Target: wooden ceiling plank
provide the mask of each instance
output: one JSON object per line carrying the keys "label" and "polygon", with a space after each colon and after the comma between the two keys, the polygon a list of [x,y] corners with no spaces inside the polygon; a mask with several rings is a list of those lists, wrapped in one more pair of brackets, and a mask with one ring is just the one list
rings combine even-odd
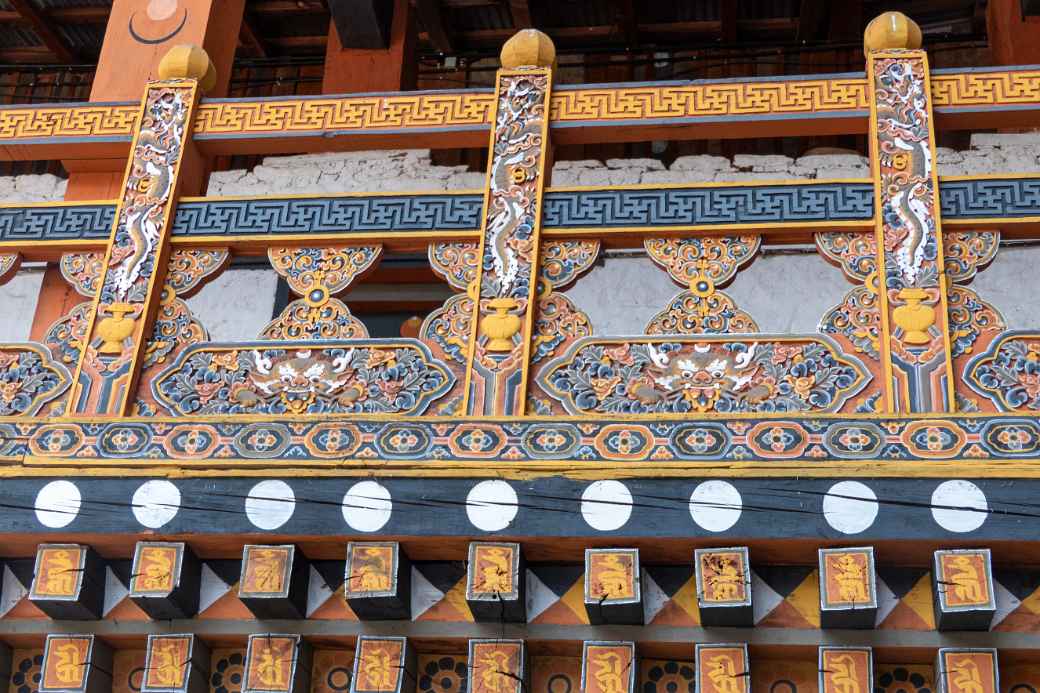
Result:
{"label": "wooden ceiling plank", "polygon": [[451,38],[445,27],[440,0],[416,0],[415,7],[418,13],[421,23],[425,29],[429,41],[438,52],[445,53],[453,53],[453,47]]}
{"label": "wooden ceiling plank", "polygon": [[70,63],[78,62],[76,53],[58,33],[53,27],[53,21],[45,16],[32,4],[31,0],[7,0],[12,8],[28,23],[47,49],[56,57],[59,62]]}

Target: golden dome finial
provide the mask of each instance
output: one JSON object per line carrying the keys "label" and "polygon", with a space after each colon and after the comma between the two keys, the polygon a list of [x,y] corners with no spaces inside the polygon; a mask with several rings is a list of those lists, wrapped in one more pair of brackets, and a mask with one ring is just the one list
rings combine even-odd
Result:
{"label": "golden dome finial", "polygon": [[911,19],[901,12],[889,11],[881,14],[872,20],[867,26],[864,33],[864,55],[869,55],[870,51],[889,49],[916,49],[922,46],[922,35],[920,27]]}
{"label": "golden dome finial", "polygon": [[199,85],[203,92],[209,91],[215,86],[217,77],[215,67],[204,49],[194,44],[180,44],[172,48],[164,55],[159,64],[158,69],[159,78],[164,80],[179,79],[194,79],[199,80]]}
{"label": "golden dome finial", "polygon": [[555,46],[550,38],[544,33],[535,29],[525,29],[518,32],[507,41],[501,49],[500,58],[502,67],[506,69],[514,69],[524,67],[550,67],[554,66],[556,58]]}

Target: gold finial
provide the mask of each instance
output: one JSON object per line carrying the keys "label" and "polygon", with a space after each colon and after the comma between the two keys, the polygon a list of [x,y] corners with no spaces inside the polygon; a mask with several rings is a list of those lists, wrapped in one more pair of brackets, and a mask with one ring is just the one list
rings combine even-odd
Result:
{"label": "gold finial", "polygon": [[542,32],[535,29],[525,29],[518,32],[507,41],[501,49],[500,57],[502,68],[513,69],[524,67],[550,67],[554,66],[556,58],[555,46],[550,38]]}
{"label": "gold finial", "polygon": [[871,21],[867,26],[864,33],[864,55],[869,55],[870,51],[889,49],[916,49],[922,46],[922,35],[920,27],[911,19],[901,12],[889,11],[881,14]]}
{"label": "gold finial", "polygon": [[199,80],[199,85],[203,92],[212,89],[216,83],[216,70],[205,50],[195,44],[180,44],[170,49],[161,60],[158,67],[159,78],[164,80],[177,79],[194,79]]}

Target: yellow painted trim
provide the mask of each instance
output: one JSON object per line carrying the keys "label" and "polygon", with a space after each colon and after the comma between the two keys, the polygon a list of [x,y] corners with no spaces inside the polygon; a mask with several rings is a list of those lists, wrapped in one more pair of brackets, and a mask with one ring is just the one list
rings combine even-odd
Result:
{"label": "yellow painted trim", "polygon": [[573,192],[614,191],[660,189],[677,190],[691,189],[724,188],[768,187],[779,185],[789,185],[804,186],[836,184],[870,184],[872,179],[866,178],[790,179],[757,179],[745,181],[670,183],[650,183],[630,184],[614,186],[593,185],[583,186],[551,186],[546,189],[546,193]]}
{"label": "yellow painted trim", "polygon": [[356,192],[327,193],[321,192],[256,195],[210,196],[186,196],[179,199],[179,203],[211,203],[249,201],[273,201],[289,199],[302,199],[329,198],[342,199],[380,197],[422,196],[446,196],[479,195],[482,191],[471,189],[461,189],[459,190],[436,190]]}
{"label": "yellow painted trim", "polygon": [[647,225],[624,227],[582,227],[548,228],[542,231],[544,236],[556,238],[571,237],[626,235],[640,235],[650,237],[697,232],[706,234],[725,235],[726,231],[741,231],[745,233],[752,231],[756,235],[767,236],[787,229],[829,229],[833,228],[862,229],[866,233],[876,224],[872,218],[863,220],[788,222],[748,222],[721,224],[667,225]]}
{"label": "yellow painted trim", "polygon": [[194,469],[180,464],[159,466],[152,459],[120,460],[125,467],[96,465],[96,460],[65,459],[38,461],[26,457],[27,466],[0,466],[0,478],[80,476],[85,477],[166,477],[170,478],[291,477],[309,478],[350,477],[508,478],[521,480],[552,476],[590,480],[606,478],[769,478],[794,476],[808,478],[858,477],[869,478],[993,478],[1026,479],[1040,478],[1040,459],[1025,461],[998,461],[958,460],[923,462],[897,462],[872,460],[852,462],[807,462],[800,460],[765,462],[682,462],[620,463],[595,460],[579,463],[567,462],[463,463],[438,461],[420,462],[393,462],[378,460],[342,460],[325,463],[320,466],[293,461],[291,466],[271,468],[270,460],[257,460],[255,465],[246,466],[239,460],[220,468]]}
{"label": "yellow painted trim", "polygon": [[351,245],[360,245],[362,241],[379,241],[383,244],[393,246],[396,240],[417,240],[433,242],[444,240],[470,240],[478,237],[479,229],[468,231],[414,231],[398,232],[388,231],[330,234],[261,234],[218,236],[171,236],[171,242],[176,246],[214,246],[237,248],[246,245],[255,245],[265,247],[278,247],[298,245],[311,246],[322,244]]}
{"label": "yellow painted trim", "polygon": [[92,206],[114,206],[118,204],[118,200],[94,200],[72,201],[65,200],[55,201],[18,203],[0,202],[0,209],[44,208],[67,207]]}
{"label": "yellow painted trim", "polygon": [[[889,305],[885,281],[886,273],[883,216],[878,212],[882,209],[881,190],[880,155],[877,134],[878,130],[875,61],[883,55],[877,52],[871,52],[866,59],[866,79],[868,92],[869,122],[869,130],[867,134],[872,181],[874,186],[874,214],[879,308],[881,321],[881,363],[883,374],[883,386],[885,410],[888,414],[897,411],[894,388],[891,348],[890,344],[892,332],[889,317]],[[908,403],[901,409],[906,412],[909,408]]]}
{"label": "yellow painted trim", "polygon": [[[118,417],[119,423],[214,424],[279,423],[289,425],[300,423],[333,422],[349,423],[358,420],[392,423],[437,424],[451,423],[480,424],[528,424],[569,422],[573,423],[642,422],[650,423],[700,421],[720,421],[750,419],[777,419],[795,421],[838,420],[914,422],[966,419],[1020,419],[1031,415],[1020,412],[977,413],[957,412],[877,413],[837,413],[831,412],[807,413],[773,412],[725,414],[714,412],[667,415],[655,414],[621,414],[532,416],[491,416],[463,415],[441,416],[425,415],[420,417],[382,414],[323,414],[307,416],[267,416],[257,415]],[[61,418],[36,417],[3,417],[0,422],[5,423],[48,425],[71,425],[114,422],[111,417],[97,416],[72,416]],[[648,336],[648,341],[668,339]],[[792,340],[805,339],[790,334]],[[724,339],[727,335],[716,335]],[[623,338],[616,341],[630,341]]]}
{"label": "yellow painted trim", "polygon": [[924,83],[928,116],[928,144],[932,165],[930,174],[934,190],[932,208],[934,218],[937,247],[937,256],[935,260],[937,265],[940,300],[940,309],[942,320],[942,334],[946,375],[947,411],[956,411],[955,383],[956,374],[953,366],[948,296],[948,285],[945,264],[944,244],[940,198],[940,181],[938,177],[938,166],[936,152],[935,116],[933,107],[930,75],[931,71],[927,53],[919,50],[920,59],[923,63]]}

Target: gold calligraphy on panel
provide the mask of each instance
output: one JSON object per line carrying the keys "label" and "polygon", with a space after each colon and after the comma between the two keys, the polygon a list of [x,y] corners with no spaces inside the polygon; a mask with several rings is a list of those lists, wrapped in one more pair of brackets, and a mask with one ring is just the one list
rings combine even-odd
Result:
{"label": "gold calligraphy on panel", "polygon": [[698,553],[701,600],[708,603],[742,603],[747,601],[748,577],[745,554],[741,551],[712,551]]}
{"label": "gold calligraphy on panel", "polygon": [[138,547],[132,577],[131,591],[136,594],[149,593],[165,594],[171,592],[175,586],[175,577],[179,556],[179,547],[171,544],[143,544]]}
{"label": "gold calligraphy on panel", "polygon": [[871,651],[867,649],[837,648],[822,648],[820,653],[821,689],[820,693],[872,693],[871,682]]}
{"label": "gold calligraphy on panel", "polygon": [[390,592],[393,588],[396,563],[394,545],[381,543],[351,543],[349,547],[350,551],[350,573],[347,577],[346,592],[348,596],[363,595],[367,593]]}
{"label": "gold calligraphy on panel", "polygon": [[957,552],[938,552],[937,557],[938,579],[946,607],[950,608],[984,606],[991,604],[993,600],[988,574],[988,555],[982,552],[955,551]]}
{"label": "gold calligraphy on panel", "polygon": [[516,546],[511,544],[476,544],[473,548],[469,569],[469,594],[475,595],[513,594],[515,590],[513,567],[516,560]]}
{"label": "gold calligraphy on panel", "polygon": [[872,577],[872,563],[870,552],[865,550],[850,550],[838,552],[825,552],[823,556],[823,605],[829,607],[850,606],[872,604],[874,600]]}
{"label": "gold calligraphy on panel", "polygon": [[584,660],[582,689],[587,693],[630,693],[634,663],[634,649],[631,645],[622,643],[598,644],[587,643],[584,648]]}
{"label": "gold calligraphy on panel", "polygon": [[158,636],[150,638],[148,642],[147,665],[142,690],[155,689],[181,689],[185,688],[192,642],[191,635],[175,635],[173,636]]}
{"label": "gold calligraphy on panel", "polygon": [[399,639],[360,638],[358,642],[356,671],[354,685],[354,691],[365,693],[384,693],[397,690],[401,673],[403,655],[404,641]]}
{"label": "gold calligraphy on panel", "polygon": [[471,642],[470,651],[470,662],[472,667],[471,684],[471,693],[522,693],[522,668],[523,648],[521,643],[513,641],[488,641],[486,642]]}
{"label": "gold calligraphy on panel", "polygon": [[284,593],[288,578],[288,574],[291,568],[292,548],[287,546],[248,546],[245,550],[245,556],[239,594],[247,596]]}
{"label": "gold calligraphy on panel", "polygon": [[269,635],[255,635],[250,637],[246,667],[246,689],[250,691],[270,691],[276,693],[290,693],[292,689],[292,678],[298,641],[297,637]]}
{"label": "gold calligraphy on panel", "polygon": [[82,547],[61,545],[63,546],[40,547],[37,558],[37,570],[32,587],[32,597],[76,597],[81,576]]}
{"label": "gold calligraphy on panel", "polygon": [[997,693],[996,682],[997,665],[995,651],[941,650],[940,665],[941,675],[944,676],[946,693]]}
{"label": "gold calligraphy on panel", "polygon": [[697,650],[698,659],[697,663],[702,693],[746,693],[750,689],[746,666],[746,658],[744,648],[733,646],[722,646],[718,647],[702,647]]}
{"label": "gold calligraphy on panel", "polygon": [[48,690],[61,689],[81,689],[85,687],[92,641],[91,636],[58,636],[48,638],[43,668],[41,687]]}
{"label": "gold calligraphy on panel", "polygon": [[587,598],[591,600],[609,600],[630,599],[636,597],[635,584],[638,567],[636,555],[634,551],[595,551],[589,553],[587,564],[588,575],[586,580],[588,588]]}

